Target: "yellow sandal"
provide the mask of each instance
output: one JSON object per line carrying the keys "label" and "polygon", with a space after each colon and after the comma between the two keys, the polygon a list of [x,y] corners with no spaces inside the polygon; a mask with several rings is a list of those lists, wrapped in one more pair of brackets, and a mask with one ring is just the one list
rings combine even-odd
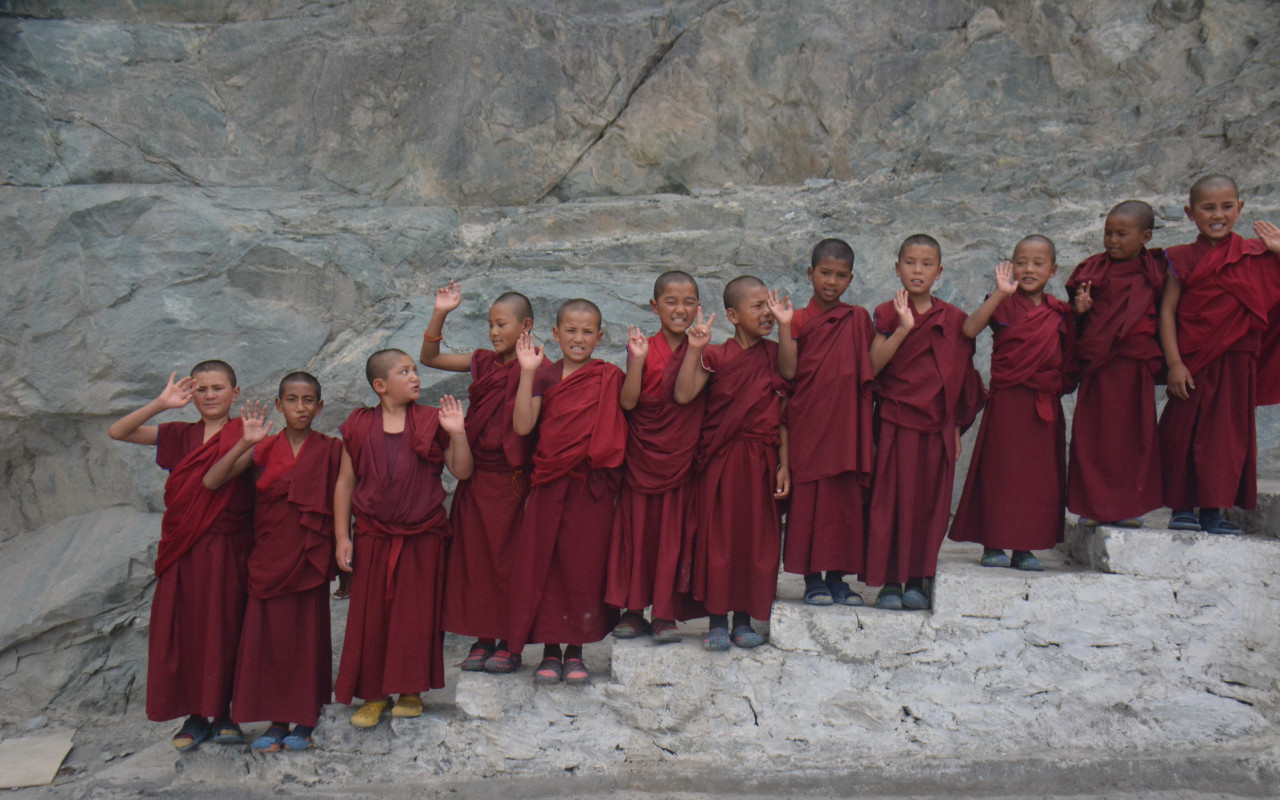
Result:
{"label": "yellow sandal", "polygon": [[353,712],[350,720],[352,725],[359,728],[370,728],[376,726],[380,720],[383,713],[392,704],[389,697],[383,699],[365,702]]}
{"label": "yellow sandal", "polygon": [[398,700],[392,709],[392,716],[398,718],[412,718],[421,716],[423,712],[423,702],[419,694],[413,693],[411,694],[401,694]]}

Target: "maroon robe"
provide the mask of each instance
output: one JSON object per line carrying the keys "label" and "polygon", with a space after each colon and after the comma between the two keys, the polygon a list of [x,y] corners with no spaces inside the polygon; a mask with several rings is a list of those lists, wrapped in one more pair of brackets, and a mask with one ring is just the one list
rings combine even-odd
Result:
{"label": "maroon robe", "polygon": [[[871,494],[864,582],[872,587],[935,575],[937,555],[947,529],[957,453],[956,433],[971,424],[981,407],[983,396],[982,380],[971,363],[975,344],[962,333],[966,313],[934,296],[930,309],[922,314],[911,306],[915,324],[891,360],[877,376],[876,431],[876,462]],[[877,306],[874,316],[876,330],[888,336],[898,327],[898,316],[890,301]]]}
{"label": "maroon robe", "polygon": [[744,612],[757,619],[768,619],[776,592],[781,539],[780,506],[774,498],[779,456],[782,393],[786,387],[777,369],[777,344],[766,339],[744,350],[734,338],[722,344],[706,346],[701,356],[703,367],[711,373],[706,390],[706,404],[696,461],[697,520],[691,549],[683,555],[679,588],[689,590],[711,615]]}
{"label": "maroon robe", "polygon": [[244,475],[211,492],[203,486],[203,476],[241,439],[243,427],[240,419],[231,419],[208,442],[204,442],[205,423],[164,423],[158,427],[156,464],[171,472],[165,487],[165,510],[156,566],[156,581],[149,628],[146,711],[150,720],[162,721],[190,715],[212,717],[227,714],[231,700],[236,658],[246,597],[246,566],[252,544],[253,485],[251,475]]}
{"label": "maroon robe", "polygon": [[284,432],[265,440],[254,448],[254,463],[261,468],[254,521],[255,543],[249,559],[249,597],[239,649],[232,715],[237,722],[272,720],[315,726],[321,707],[330,700],[332,685],[332,657],[328,587],[334,568],[333,493],[341,462],[342,441],[312,431],[295,457]]}
{"label": "maroon robe", "polygon": [[1203,235],[1193,244],[1166,249],[1170,270],[1183,284],[1177,311],[1177,335],[1180,354],[1196,385],[1186,401],[1170,396],[1159,421],[1164,485],[1164,504],[1174,509],[1239,507],[1248,510],[1256,507],[1256,470],[1257,448],[1255,413],[1258,386],[1257,357],[1270,310],[1280,301],[1280,260],[1258,240],[1247,240],[1233,233],[1214,245]]}
{"label": "maroon robe", "polygon": [[951,526],[950,539],[978,543],[990,548],[1026,551],[1052,548],[1063,538],[1066,485],[1065,424],[1060,397],[1072,388],[1065,376],[1076,329],[1073,312],[1067,304],[1046,293],[1039,305],[1017,292],[998,305],[990,321],[994,337],[989,394],[961,497]]}
{"label": "maroon robe", "polygon": [[626,446],[626,424],[618,400],[624,374],[617,366],[593,359],[562,380],[563,362],[542,365],[535,377],[533,394],[542,398],[530,493],[515,548],[517,569],[513,578],[511,598],[510,650],[517,653],[530,642],[581,644],[600,640],[612,630],[618,614],[604,602],[609,542],[622,462]]}
{"label": "maroon robe", "polygon": [[1091,283],[1092,308],[1080,319],[1072,369],[1080,378],[1073,419],[1068,477],[1068,509],[1083,517],[1109,522],[1138,517],[1162,505],[1162,484],[1155,404],[1155,380],[1165,362],[1157,337],[1157,311],[1164,281],[1164,251],[1144,249],[1139,257],[1116,263],[1105,253],[1095,255],[1078,265],[1065,285],[1071,298],[1084,283]]}
{"label": "maroon robe", "polygon": [[[444,686],[442,611],[445,545],[452,532],[444,508],[445,494],[441,479],[444,452],[451,437],[439,427],[438,408],[410,403],[403,434],[384,434],[381,407],[355,409],[340,428],[357,480],[352,496],[354,556],[348,619],[335,694],[339,703],[350,704],[354,696],[373,701],[391,694],[416,693]],[[393,437],[400,437],[393,472],[388,475],[388,448],[396,449]]]}
{"label": "maroon robe", "polygon": [[458,482],[450,512],[455,535],[450,544],[445,592],[444,621],[445,630],[479,638],[505,639],[510,614],[509,601],[515,538],[522,520],[535,437],[516,435],[512,422],[515,395],[521,370],[516,358],[504,364],[492,350],[478,350],[473,353],[466,428],[475,466],[470,479]]}
{"label": "maroon robe", "polygon": [[693,528],[693,486],[692,469],[705,403],[702,396],[682,407],[673,400],[674,387],[687,347],[686,341],[673,353],[663,332],[649,339],[649,348],[643,368],[641,393],[636,407],[627,413],[627,443],[623,483],[614,519],[609,555],[606,602],[618,608],[642,609],[652,604],[653,619],[683,620],[706,616],[702,606],[676,587],[681,552],[687,547]]}
{"label": "maroon robe", "polygon": [[866,505],[874,463],[872,374],[869,351],[874,332],[870,316],[863,308],[842,304],[824,313],[813,298],[807,307],[797,311],[792,322],[792,335],[797,339],[798,359],[796,376],[786,410],[792,483],[783,560],[785,572],[802,574],[833,570],[861,574],[865,565]]}

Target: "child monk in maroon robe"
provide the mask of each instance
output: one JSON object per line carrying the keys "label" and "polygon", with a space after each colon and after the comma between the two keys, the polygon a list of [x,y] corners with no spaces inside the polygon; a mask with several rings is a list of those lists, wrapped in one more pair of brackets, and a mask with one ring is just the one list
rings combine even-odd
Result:
{"label": "child monk in maroon robe", "polygon": [[[165,488],[165,509],[155,569],[156,586],[152,602],[149,636],[146,710],[149,719],[161,721],[188,716],[172,743],[180,751],[190,750],[212,735],[218,743],[241,743],[244,736],[229,717],[236,656],[246,598],[246,566],[252,541],[253,484],[247,475],[211,492],[202,485],[203,475],[241,439],[242,421],[230,418],[230,410],[239,393],[234,370],[222,360],[199,363],[188,377],[175,381],[175,372],[158,398],[112,424],[107,432],[113,439],[157,447],[157,464],[170,472]],[[193,400],[202,420],[194,423],[170,422],[157,426],[143,424],[165,410],[184,407]]]}
{"label": "child monk in maroon robe", "polygon": [[940,247],[934,238],[918,233],[903,241],[894,268],[903,285],[892,301],[878,306],[873,316],[876,332],[871,351],[872,368],[877,377],[877,450],[869,513],[867,555],[864,583],[881,587],[875,606],[890,609],[927,609],[930,604],[923,581],[935,575],[939,548],[946,534],[955,467],[962,431],[971,424],[981,406],[983,392],[980,378],[972,364],[973,342],[962,333],[966,315],[961,310],[931,295],[931,287],[943,271]]}
{"label": "child monk in maroon robe", "polygon": [[[509,657],[506,639],[510,616],[509,595],[514,563],[514,541],[521,524],[528,490],[534,437],[517,435],[511,423],[520,373],[515,347],[519,336],[532,330],[533,314],[529,299],[517,292],[503,293],[489,309],[489,337],[493,350],[478,349],[469,353],[441,353],[440,346],[445,317],[461,304],[461,284],[451,283],[437,292],[433,315],[424,333],[420,362],[435,369],[471,373],[466,429],[475,464],[471,478],[458,483],[449,512],[455,535],[450,544],[445,585],[444,624],[447,631],[477,637],[460,667],[465,671],[512,672],[519,662]],[[498,651],[504,651],[504,657],[493,658]]]}
{"label": "child monk in maroon robe", "polygon": [[517,565],[511,593],[510,654],[518,657],[527,643],[544,643],[543,658],[534,673],[536,683],[588,684],[591,675],[582,656],[582,645],[605,638],[617,620],[617,614],[604,601],[608,546],[626,441],[625,423],[618,399],[624,373],[616,366],[591,357],[602,336],[602,317],[594,302],[576,298],[560,305],[553,332],[564,358],[548,366],[530,334],[523,334],[517,344],[521,373],[513,414],[515,432],[527,436],[537,425],[539,433],[524,520],[515,545]]}
{"label": "child monk in maroon robe", "polygon": [[805,603],[861,605],[864,600],[843,581],[844,574],[864,572],[866,505],[874,461],[872,419],[872,376],[869,352],[874,331],[869,313],[839,300],[851,282],[854,251],[840,239],[824,239],[814,248],[807,274],[813,285],[813,295],[807,307],[795,311],[787,324],[785,311],[774,310],[779,323],[779,369],[784,379],[794,380],[786,411],[792,483],[783,558],[784,571],[805,576]]}
{"label": "child monk in maroon robe", "polygon": [[1245,240],[1232,230],[1243,208],[1235,182],[1226,176],[1208,176],[1192,185],[1186,213],[1201,233],[1195,243],[1166,249],[1169,271],[1160,307],[1159,332],[1169,370],[1167,403],[1160,420],[1165,505],[1175,510],[1169,527],[1179,530],[1202,530],[1212,533],[1238,533],[1240,528],[1222,516],[1227,507],[1255,508],[1257,447],[1255,418],[1258,348],[1270,322],[1268,314],[1280,298],[1280,229],[1268,222],[1254,223],[1257,240]]}
{"label": "child monk in maroon robe", "polygon": [[341,441],[313,431],[310,425],[323,406],[319,382],[307,372],[293,372],[281,381],[275,406],[285,417],[285,430],[270,438],[265,406],[245,407],[242,439],[203,477],[206,488],[216,489],[254,465],[257,490],[254,524],[254,545],[249,560],[249,596],[239,648],[232,713],[237,722],[273,720],[267,731],[250,745],[257,752],[309,749],[321,707],[330,700],[332,689],[332,655],[327,587],[335,570],[332,501],[342,450]]}
{"label": "child monk in maroon robe", "polygon": [[1066,442],[1061,396],[1072,387],[1066,373],[1075,332],[1074,314],[1066,303],[1045,292],[1046,283],[1056,272],[1056,249],[1045,236],[1028,236],[1019,242],[1010,261],[996,267],[997,289],[964,323],[964,335],[974,339],[989,322],[993,333],[990,390],[963,491],[951,526],[950,539],[984,544],[983,566],[1039,571],[1044,567],[1031,551],[1051,548],[1062,540],[1066,494]]}
{"label": "child monk in maroon robe", "polygon": [[1157,307],[1164,280],[1164,251],[1147,249],[1154,225],[1154,211],[1142,201],[1125,201],[1111,210],[1104,223],[1104,251],[1079,264],[1065,284],[1077,316],[1078,335],[1071,369],[1079,379],[1069,452],[1068,507],[1087,527],[1101,523],[1140,528],[1142,515],[1163,505],[1154,385],[1164,361],[1157,337]]}
{"label": "child monk in maroon robe", "polygon": [[777,368],[777,344],[764,339],[774,328],[773,298],[759,278],[744,275],[727,283],[723,298],[728,317],[735,327],[735,336],[721,345],[709,345],[712,317],[703,324],[701,312],[688,333],[688,346],[675,387],[675,401],[690,404],[706,389],[706,407],[697,455],[697,517],[692,549],[682,557],[682,577],[695,599],[703,603],[710,616],[710,625],[702,647],[713,651],[760,646],[765,639],[751,627],[751,618],[768,618],[775,595],[781,535],[779,502],[788,496],[791,486],[785,429],[781,424],[784,382]]}
{"label": "child monk in maroon robe", "polygon": [[[420,385],[414,360],[402,351],[393,349],[376,351],[366,362],[366,377],[381,401],[376,407],[355,409],[340,428],[345,445],[334,497],[337,567],[353,574],[347,625],[335,693],[338,702],[350,704],[354,696],[365,701],[351,716],[353,726],[374,727],[390,704],[390,693],[400,694],[391,713],[398,717],[419,717],[424,707],[419,693],[444,686],[442,610],[445,546],[451,534],[441,476],[443,465],[460,481],[471,477],[473,466],[461,404],[449,395],[442,398],[440,409],[418,404]],[[353,548],[352,511],[356,536]]]}
{"label": "child monk in maroon robe", "polygon": [[[623,483],[614,519],[608,565],[606,603],[626,610],[612,633],[617,638],[633,638],[649,631],[656,643],[680,642],[676,621],[702,617],[707,612],[686,593],[677,589],[680,555],[693,529],[693,502],[692,467],[704,410],[702,398],[688,405],[677,404],[673,396],[675,382],[687,348],[686,331],[693,322],[700,300],[695,280],[685,272],[671,271],[658,277],[650,305],[660,321],[660,332],[647,340],[637,328],[631,327],[628,340],[629,362],[619,401],[627,419],[627,443]],[[652,625],[645,621],[643,609],[652,604]]]}

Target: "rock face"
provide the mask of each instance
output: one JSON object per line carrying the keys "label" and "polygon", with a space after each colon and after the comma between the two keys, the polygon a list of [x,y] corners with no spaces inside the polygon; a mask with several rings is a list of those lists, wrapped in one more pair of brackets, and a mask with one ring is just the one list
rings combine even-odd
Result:
{"label": "rock face", "polygon": [[[697,275],[710,312],[726,280],[750,272],[804,300],[806,250],[823,235],[846,237],[858,254],[850,300],[870,307],[891,297],[896,243],[922,229],[941,239],[947,268],[936,291],[943,299],[972,309],[989,289],[993,267],[1023,234],[1045,232],[1059,244],[1058,293],[1071,265],[1099,249],[1101,218],[1113,203],[1136,195],[1158,208],[1157,246],[1189,241],[1195,231],[1182,215],[1185,186],[1208,170],[1234,173],[1249,201],[1242,223],[1280,216],[1274,154],[1280,146],[1280,18],[1265,0],[1002,2],[598,2],[317,2],[213,0],[185,3],[0,0],[0,329],[0,537],[7,611],[0,622],[0,697],[33,713],[50,704],[120,711],[138,696],[147,585],[163,476],[146,449],[109,442],[106,424],[156,395],[169,373],[213,356],[237,366],[245,398],[267,399],[284,372],[305,367],[321,377],[328,406],[317,426],[331,432],[352,407],[372,401],[361,375],[364,357],[380,346],[417,351],[436,287],[452,278],[464,281],[464,304],[446,326],[446,346],[463,351],[483,345],[487,303],[509,288],[532,297],[542,337],[559,300],[579,295],[598,300],[607,320],[602,356],[620,363],[628,324],[655,329],[646,301],[658,271],[681,268]],[[1232,737],[1274,718],[1274,682],[1246,701],[1199,698]],[[1261,411],[1262,472],[1280,476],[1277,416]],[[905,727],[892,706],[853,706],[848,714],[872,726]],[[466,392],[465,375],[427,374],[426,399]],[[1135,582],[1135,603],[1151,592],[1177,591],[1171,576]],[[775,672],[807,648],[758,656]],[[1141,719],[1164,719],[1151,693]],[[724,712],[745,718],[749,709],[735,699]]]}

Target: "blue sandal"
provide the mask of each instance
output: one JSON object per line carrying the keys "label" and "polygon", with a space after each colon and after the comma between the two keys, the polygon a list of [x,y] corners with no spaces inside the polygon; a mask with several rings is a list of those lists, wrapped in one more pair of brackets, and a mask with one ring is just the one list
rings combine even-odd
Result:
{"label": "blue sandal", "polygon": [[1219,535],[1226,534],[1239,534],[1243,531],[1238,525],[1228,520],[1216,509],[1201,510],[1199,518],[1200,529],[1207,533]]}
{"label": "blue sandal", "polygon": [[1171,517],[1169,528],[1176,531],[1201,531],[1200,521],[1194,510],[1175,510]]}
{"label": "blue sandal", "polygon": [[864,605],[864,600],[861,595],[853,590],[842,580],[833,582],[826,584],[829,590],[835,604],[850,606],[860,606]]}
{"label": "blue sandal", "polygon": [[727,628],[711,628],[708,633],[704,636],[702,644],[704,650],[720,652],[729,650],[731,646],[730,636]]}
{"label": "blue sandal", "polygon": [[312,748],[312,733],[315,728],[301,725],[296,725],[292,733],[284,738],[282,742],[285,750],[292,752],[297,752],[306,750]]}
{"label": "blue sandal", "polygon": [[811,605],[824,606],[832,605],[834,600],[832,591],[824,583],[819,582],[806,586],[803,600],[805,604]]}
{"label": "blue sandal", "polygon": [[264,733],[253,741],[250,746],[252,751],[266,753],[279,752],[283,746],[283,742],[289,734],[288,726],[271,725]]}
{"label": "blue sandal", "polygon": [[178,752],[183,753],[193,750],[201,743],[209,738],[212,733],[212,726],[206,718],[193,716],[188,718],[177,733],[172,738],[172,744]]}
{"label": "blue sandal", "polygon": [[731,638],[732,644],[740,648],[747,649],[754,648],[764,644],[764,639],[762,635],[755,631],[752,627],[744,625],[734,629]]}

